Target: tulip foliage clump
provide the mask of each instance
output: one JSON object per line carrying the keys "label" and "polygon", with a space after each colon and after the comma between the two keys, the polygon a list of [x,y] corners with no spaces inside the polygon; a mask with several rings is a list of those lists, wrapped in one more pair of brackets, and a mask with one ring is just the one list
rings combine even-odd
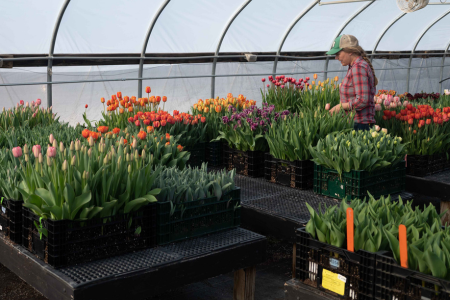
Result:
{"label": "tulip foliage clump", "polygon": [[235,170],[230,171],[228,172],[224,170],[217,172],[207,172],[206,164],[203,164],[201,168],[191,168],[189,167],[182,170],[175,168],[167,168],[162,171],[157,179],[153,184],[155,188],[159,188],[160,192],[156,197],[159,202],[170,202],[174,205],[214,196],[215,196],[219,202],[225,193],[235,189]]}
{"label": "tulip foliage clump", "polygon": [[255,106],[245,109],[239,113],[235,112],[222,118],[223,123],[218,140],[222,139],[226,141],[231,148],[243,151],[265,151],[269,149],[264,135],[268,130],[272,122],[291,114],[289,111],[284,111],[280,113],[275,112],[275,106],[265,104],[263,108],[258,108]]}
{"label": "tulip foliage clump", "polygon": [[10,109],[3,108],[3,110],[0,114],[0,130],[5,131],[11,128],[18,128],[23,126],[27,127],[32,128],[39,125],[46,126],[50,125],[55,122],[58,122],[59,118],[55,118],[55,116],[52,111],[52,107],[46,109],[44,108],[40,108],[41,103],[41,99],[37,99],[37,101],[32,101],[31,106],[27,101],[26,103],[22,100],[14,107]]}
{"label": "tulip foliage clump", "polygon": [[346,212],[348,207],[353,208],[354,234],[354,251],[365,250],[370,252],[387,251],[391,252],[394,259],[400,264],[400,255],[398,229],[401,224],[406,226],[407,234],[408,268],[440,278],[450,280],[450,232],[450,227],[441,228],[441,218],[444,213],[440,215],[436,212],[435,206],[431,204],[423,210],[412,208],[412,200],[404,204],[400,196],[398,201],[392,201],[389,197],[376,200],[371,196],[368,201],[352,200],[349,205],[344,198],[339,206],[325,207],[324,212],[319,208],[317,212],[307,204],[311,217],[306,227],[306,231],[322,242],[338,247],[345,247],[347,228]]}
{"label": "tulip foliage clump", "polygon": [[344,172],[349,172],[353,170],[364,170],[369,172],[387,167],[398,163],[404,159],[406,152],[405,144],[402,144],[402,138],[398,137],[392,137],[384,131],[378,132],[373,129],[369,131],[353,131],[346,133],[334,133],[327,135],[325,139],[321,139],[315,147],[311,146],[309,148],[314,162],[319,165],[336,170],[340,175]]}
{"label": "tulip foliage clump", "polygon": [[403,138],[407,145],[407,153],[410,155],[431,155],[445,152],[450,149],[450,107],[446,107],[434,109],[429,105],[419,105],[415,106],[409,104],[404,108],[400,108],[388,110],[381,112],[377,112],[375,116],[377,122],[380,126],[388,129],[392,134]]}
{"label": "tulip foliage clump", "polygon": [[[278,111],[288,110],[292,112],[300,112],[303,108],[314,109],[318,107],[324,108],[326,104],[335,105],[339,104],[339,87],[337,82],[340,78],[336,77],[332,80],[328,79],[323,82],[319,81],[316,82],[317,74],[314,74],[314,80],[310,82],[310,78],[308,77],[297,80],[291,77],[287,77],[283,75],[274,77],[269,76],[268,81],[272,83],[267,85],[267,92],[265,85],[261,91],[263,102],[275,106],[275,110]],[[262,80],[264,85],[266,81],[264,77]]]}
{"label": "tulip foliage clump", "polygon": [[347,115],[345,111],[341,111],[332,115],[326,110],[322,108],[318,108],[314,110],[304,109],[298,114],[288,115],[273,122],[265,136],[268,143],[271,155],[278,159],[293,161],[298,160],[307,160],[311,159],[310,146],[316,146],[319,140],[334,132],[347,131],[353,128],[353,114]]}

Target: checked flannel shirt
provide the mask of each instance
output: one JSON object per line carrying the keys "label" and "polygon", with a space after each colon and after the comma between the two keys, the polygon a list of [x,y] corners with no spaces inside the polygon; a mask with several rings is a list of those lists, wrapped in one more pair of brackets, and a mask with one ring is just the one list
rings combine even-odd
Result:
{"label": "checked flannel shirt", "polygon": [[356,113],[354,121],[361,124],[375,124],[375,110],[374,97],[376,93],[376,89],[374,85],[374,76],[368,63],[361,57],[360,57],[349,67],[347,73],[340,86],[340,99],[342,103],[349,103],[350,109],[355,111]]}

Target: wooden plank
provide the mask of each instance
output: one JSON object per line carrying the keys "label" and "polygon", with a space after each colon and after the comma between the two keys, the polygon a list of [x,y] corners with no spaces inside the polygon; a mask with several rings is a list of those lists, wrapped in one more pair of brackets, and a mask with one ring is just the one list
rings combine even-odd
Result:
{"label": "wooden plank", "polygon": [[307,285],[303,283],[296,279],[291,279],[285,283],[284,288],[285,286],[285,300],[297,300],[301,299],[314,300],[340,300],[340,297],[333,296],[316,288]]}
{"label": "wooden plank", "polygon": [[241,210],[241,225],[242,227],[261,234],[267,236],[273,236],[277,238],[292,242],[295,242],[295,230],[300,227],[304,227],[306,223],[304,224],[297,222],[291,220],[280,216],[275,216],[261,210],[246,206],[243,203]]}
{"label": "wooden plank", "polygon": [[292,264],[292,278],[295,279],[296,273],[296,244],[294,241],[293,245],[293,249]]}
{"label": "wooden plank", "polygon": [[21,251],[22,247],[16,246],[1,238],[0,239],[0,263],[6,267],[46,297],[52,300],[68,300],[73,299],[72,288],[69,283],[62,280],[51,273],[48,266],[42,263],[40,264],[24,252]]}
{"label": "wooden plank", "polygon": [[254,300],[255,288],[256,272],[256,268],[253,266],[248,268],[235,271],[234,276],[234,281],[233,300]]}

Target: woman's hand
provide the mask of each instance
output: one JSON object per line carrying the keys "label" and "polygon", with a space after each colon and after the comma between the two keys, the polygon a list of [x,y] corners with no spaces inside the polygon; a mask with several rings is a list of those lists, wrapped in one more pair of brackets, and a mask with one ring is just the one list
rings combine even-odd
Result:
{"label": "woman's hand", "polygon": [[335,106],[330,110],[330,114],[333,115],[334,113],[338,113],[339,112],[341,108],[341,104],[339,104]]}

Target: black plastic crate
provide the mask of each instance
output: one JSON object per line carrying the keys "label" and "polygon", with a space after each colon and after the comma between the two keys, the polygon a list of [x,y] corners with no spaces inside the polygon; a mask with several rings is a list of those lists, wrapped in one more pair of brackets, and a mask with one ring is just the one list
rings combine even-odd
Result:
{"label": "black plastic crate", "polygon": [[213,142],[210,142],[206,144],[206,161],[208,162],[208,166],[213,167],[222,167],[223,163],[223,157],[222,149],[223,151],[223,146],[221,141],[217,141]]}
{"label": "black plastic crate", "polygon": [[447,152],[438,154],[430,155],[407,155],[407,175],[419,177],[423,177],[444,171],[450,169],[450,162],[447,158]]}
{"label": "black plastic crate", "polygon": [[23,201],[16,201],[7,199],[3,199],[2,204],[0,210],[0,227],[1,225],[0,233],[8,239],[17,244],[21,244],[22,240],[22,209]]}
{"label": "black plastic crate", "polygon": [[202,163],[206,162],[206,145],[207,143],[202,142],[190,147],[186,147],[185,150],[186,151],[190,152],[190,157],[186,164],[187,165],[189,165],[194,168],[195,167],[201,167]]}
{"label": "black plastic crate", "polygon": [[[24,207],[23,222],[23,246],[42,258],[42,248],[45,248],[44,261],[54,267],[60,267],[82,263],[109,257],[156,246],[156,215],[157,207],[155,202],[142,207],[139,211],[108,217],[82,221],[61,220],[57,221],[45,219],[41,220],[30,210]],[[34,223],[48,230],[48,237],[40,237]],[[140,227],[140,233],[136,232]]]}
{"label": "black plastic crate", "polygon": [[242,151],[234,149],[228,147],[228,145],[224,144],[223,151],[223,161],[226,169],[229,170],[236,169],[236,173],[244,176],[253,177],[264,177],[264,167],[265,153],[261,151]]}
{"label": "black plastic crate", "polygon": [[219,202],[215,196],[175,205],[171,213],[172,204],[169,202],[158,202],[158,245],[162,245],[168,243],[212,233],[218,231],[240,226],[240,189],[238,188],[223,195]]}
{"label": "black plastic crate", "polygon": [[368,196],[369,193],[376,198],[383,196],[402,192],[405,188],[406,170],[404,161],[403,161],[394,166],[389,166],[385,168],[371,172],[365,171],[356,171],[344,172],[340,177],[336,170],[327,168],[316,164],[314,166],[314,192],[323,195],[339,199],[347,198],[347,200],[356,199],[362,199]]}
{"label": "black plastic crate", "polygon": [[293,188],[302,189],[312,189],[314,180],[314,164],[311,160],[297,161],[292,161],[294,162],[274,158],[270,153],[265,153],[265,179],[271,182],[279,184],[285,186]]}
{"label": "black plastic crate", "polygon": [[450,281],[438,278],[412,270],[401,267],[393,258],[390,254],[385,253],[377,255],[376,260],[376,268],[375,299],[380,300],[421,300],[425,299],[440,300],[450,300]]}
{"label": "black plastic crate", "polygon": [[[305,228],[299,228],[296,232],[296,272],[295,277],[303,283],[335,296],[339,296],[342,299],[348,299],[369,300],[373,299],[375,284],[375,272],[376,254],[361,250],[356,252],[352,252],[319,241],[315,239],[307,232]],[[334,273],[336,277],[345,278],[345,287],[342,294],[335,293],[323,286],[323,278],[324,270]]]}

